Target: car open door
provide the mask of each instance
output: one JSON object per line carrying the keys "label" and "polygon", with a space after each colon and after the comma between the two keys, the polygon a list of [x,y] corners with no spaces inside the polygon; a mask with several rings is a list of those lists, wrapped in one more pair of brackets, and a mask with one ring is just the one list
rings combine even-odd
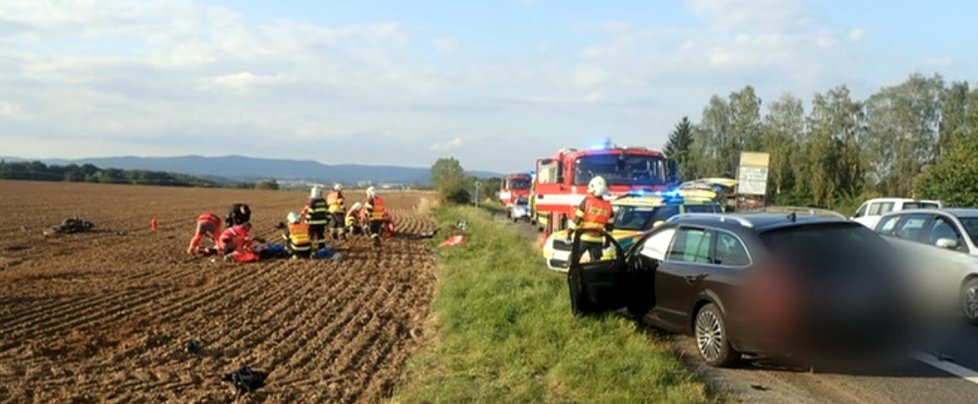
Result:
{"label": "car open door", "polygon": [[568,272],[568,281],[572,312],[576,315],[583,315],[620,309],[625,307],[628,302],[628,271],[625,264],[625,255],[619,243],[607,232],[603,232],[603,237],[615,247],[615,255],[613,259],[597,260],[581,263],[581,258],[584,252],[581,246],[580,240],[583,230],[574,231],[573,241]]}

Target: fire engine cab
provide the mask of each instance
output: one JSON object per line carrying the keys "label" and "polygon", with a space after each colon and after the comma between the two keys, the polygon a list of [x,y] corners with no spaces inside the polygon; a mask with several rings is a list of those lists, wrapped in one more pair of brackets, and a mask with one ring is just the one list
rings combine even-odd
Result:
{"label": "fire engine cab", "polygon": [[500,184],[499,199],[503,205],[509,208],[521,198],[528,198],[530,194],[531,184],[532,180],[530,174],[511,174],[504,177]]}
{"label": "fire engine cab", "polygon": [[675,168],[661,152],[641,147],[622,147],[608,145],[604,146],[583,150],[568,148],[559,150],[553,157],[538,159],[536,163],[536,175],[533,181],[533,195],[531,196],[532,218],[543,231],[549,233],[566,229],[586,194],[589,181],[596,176],[602,176],[605,180],[612,197],[628,194],[632,195],[647,192],[666,191],[668,186],[677,181],[674,176]]}

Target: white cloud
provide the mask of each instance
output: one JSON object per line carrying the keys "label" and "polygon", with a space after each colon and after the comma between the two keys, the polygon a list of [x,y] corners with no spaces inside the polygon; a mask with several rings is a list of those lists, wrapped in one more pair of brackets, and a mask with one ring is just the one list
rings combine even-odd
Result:
{"label": "white cloud", "polygon": [[458,148],[458,147],[462,146],[462,140],[460,137],[456,137],[448,141],[442,142],[437,142],[431,145],[430,148],[431,151],[445,151]]}
{"label": "white cloud", "polygon": [[20,117],[24,116],[22,109],[19,105],[9,102],[0,102],[0,116],[11,118]]}
{"label": "white cloud", "polygon": [[293,77],[277,75],[259,75],[249,72],[242,72],[238,73],[223,75],[215,77],[206,81],[202,88],[212,88],[216,87],[226,89],[236,94],[246,94],[260,87],[272,86],[282,84],[286,84],[295,83],[297,80]]}
{"label": "white cloud", "polygon": [[460,40],[456,38],[450,38],[445,37],[441,38],[437,38],[433,40],[433,45],[436,50],[441,53],[445,54],[449,54],[458,52],[461,48],[462,44]]}
{"label": "white cloud", "polygon": [[851,31],[850,32],[848,38],[849,40],[853,42],[857,42],[862,41],[865,37],[865,31],[861,29],[855,29]]}

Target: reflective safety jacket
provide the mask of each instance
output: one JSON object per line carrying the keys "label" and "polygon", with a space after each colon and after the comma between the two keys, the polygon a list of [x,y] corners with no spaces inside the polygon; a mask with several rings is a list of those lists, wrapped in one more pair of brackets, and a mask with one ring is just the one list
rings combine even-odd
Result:
{"label": "reflective safety jacket", "polygon": [[372,221],[381,221],[385,219],[385,211],[382,197],[376,196],[367,200],[364,206],[367,218]]}
{"label": "reflective safety jacket", "polygon": [[334,190],[328,194],[326,201],[328,206],[328,212],[332,214],[338,213],[342,213],[345,209],[344,203],[344,199],[342,193]]}
{"label": "reflective safety jacket", "polygon": [[571,228],[575,230],[579,228],[585,230],[581,237],[581,241],[594,242],[603,242],[603,236],[600,230],[611,231],[612,227],[613,208],[610,202],[598,197],[592,195],[588,195],[581,204],[576,212]]}
{"label": "reflective safety jacket", "polygon": [[321,198],[313,198],[308,201],[305,208],[303,210],[307,224],[312,225],[326,225],[328,221],[328,208],[325,200]]}
{"label": "reflective safety jacket", "polygon": [[356,224],[360,217],[360,209],[351,209],[345,214],[345,225],[348,227],[352,226]]}
{"label": "reflective safety jacket", "polygon": [[238,250],[248,250],[251,246],[251,240],[249,236],[249,231],[240,225],[236,225],[225,230],[221,235],[219,241],[219,245],[225,254]]}
{"label": "reflective safety jacket", "polygon": [[294,223],[288,225],[288,233],[283,235],[283,237],[289,244],[289,248],[292,253],[303,252],[308,252],[311,248],[311,240],[310,236],[309,225],[304,223]]}

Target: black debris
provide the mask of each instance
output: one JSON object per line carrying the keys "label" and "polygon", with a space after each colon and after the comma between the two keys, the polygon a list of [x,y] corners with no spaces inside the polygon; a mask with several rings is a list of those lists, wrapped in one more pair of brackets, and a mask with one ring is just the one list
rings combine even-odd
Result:
{"label": "black debris", "polygon": [[752,388],[756,390],[763,391],[771,390],[769,388],[762,385],[756,384],[752,384],[751,387]]}
{"label": "black debris", "polygon": [[247,366],[242,367],[230,373],[224,375],[220,380],[231,383],[239,395],[255,391],[259,388],[263,387],[268,374],[262,371],[254,370]]}
{"label": "black debris", "polygon": [[75,217],[76,218],[67,218],[60,224],[52,227],[43,233],[47,235],[56,234],[70,234],[89,231],[95,228],[95,224],[89,221]]}
{"label": "black debris", "polygon": [[199,354],[202,350],[203,345],[200,340],[194,339],[188,339],[184,344],[184,348],[185,352],[195,354]]}

